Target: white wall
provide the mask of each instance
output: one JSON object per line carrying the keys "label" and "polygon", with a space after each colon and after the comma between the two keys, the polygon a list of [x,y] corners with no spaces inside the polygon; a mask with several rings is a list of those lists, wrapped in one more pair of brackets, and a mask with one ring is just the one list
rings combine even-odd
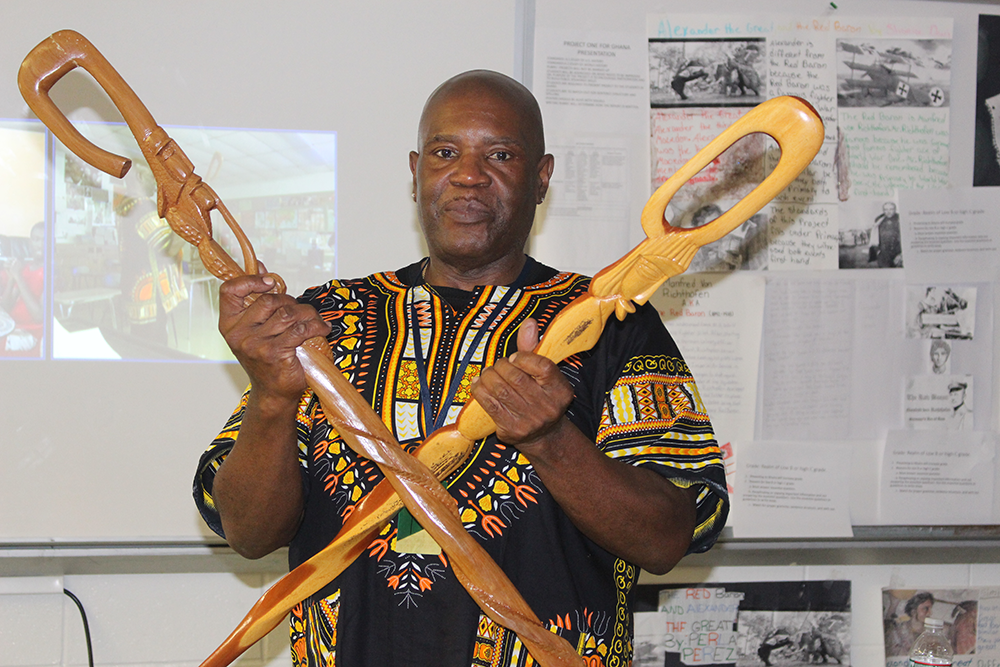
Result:
{"label": "white wall", "polygon": [[[65,575],[64,585],[81,599],[88,610],[95,664],[143,667],[197,667],[239,622],[256,599],[280,576],[280,572],[237,574],[223,573],[180,573]],[[642,583],[680,583],[752,581],[847,580],[852,581],[852,631],[851,664],[863,667],[884,664],[881,613],[881,588],[957,588],[1000,585],[1000,564],[929,563],[925,564],[725,566],[703,567],[683,564],[664,577],[643,576]],[[0,593],[0,667],[38,667],[42,665],[86,665],[86,648],[79,613],[70,599],[60,594],[13,595]],[[283,623],[235,663],[245,667],[289,666],[287,623]],[[0,577],[0,591],[13,580]]]}

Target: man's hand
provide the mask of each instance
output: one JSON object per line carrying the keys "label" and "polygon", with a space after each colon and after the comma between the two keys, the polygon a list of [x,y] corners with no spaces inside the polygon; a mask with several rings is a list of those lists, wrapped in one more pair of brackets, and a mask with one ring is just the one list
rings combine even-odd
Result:
{"label": "man's hand", "polygon": [[528,318],[518,331],[518,351],[485,370],[472,388],[473,395],[497,425],[496,434],[501,442],[514,446],[527,453],[534,445],[538,446],[558,428],[573,398],[575,392],[554,362],[532,352],[539,341],[537,321]]}
{"label": "man's hand", "polygon": [[532,352],[538,341],[538,324],[529,318],[518,331],[518,352],[486,369],[472,388],[473,396],[497,424],[497,437],[502,442],[515,447],[527,457],[548,491],[581,532],[606,550],[653,573],[666,573],[677,563],[689,547],[695,524],[696,488],[682,489],[652,470],[632,466],[609,458],[565,416],[573,397],[572,387],[553,362]]}
{"label": "man's hand", "polygon": [[[239,277],[225,282],[220,289],[220,311],[219,330],[249,377],[256,393],[261,397],[274,397],[297,402],[307,385],[303,371],[294,350],[308,338],[328,335],[331,326],[322,320],[312,306],[301,304],[288,294],[269,294],[274,285],[274,279],[265,273],[261,264],[259,274]],[[249,295],[257,295],[256,300],[247,307],[246,300]]]}
{"label": "man's hand", "polygon": [[[213,493],[227,539],[233,548],[246,557],[258,558],[289,542],[299,525],[304,506],[297,450],[295,415],[300,397],[307,385],[303,371],[294,350],[307,339],[328,334],[331,326],[322,320],[313,307],[298,303],[293,297],[268,293],[275,281],[265,274],[261,265],[259,275],[239,277],[225,282],[220,289],[220,330],[252,382],[239,438],[216,475]],[[248,306],[245,299],[256,294],[256,300]]]}

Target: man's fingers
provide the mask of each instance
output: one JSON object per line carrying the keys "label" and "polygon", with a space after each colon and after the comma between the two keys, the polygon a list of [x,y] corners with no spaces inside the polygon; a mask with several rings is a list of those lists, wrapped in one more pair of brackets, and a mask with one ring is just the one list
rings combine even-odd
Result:
{"label": "man's fingers", "polygon": [[532,318],[528,318],[523,322],[518,331],[517,340],[517,351],[532,352],[539,342],[539,329],[537,321]]}
{"label": "man's fingers", "polygon": [[271,276],[262,274],[240,276],[224,282],[220,287],[220,311],[231,313],[242,311],[245,307],[245,299],[252,294],[265,294],[273,288],[274,280]]}

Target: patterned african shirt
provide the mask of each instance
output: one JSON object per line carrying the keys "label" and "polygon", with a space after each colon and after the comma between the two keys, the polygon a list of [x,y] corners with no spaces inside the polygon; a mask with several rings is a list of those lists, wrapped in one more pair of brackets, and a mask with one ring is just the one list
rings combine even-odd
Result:
{"label": "patterned african shirt", "polygon": [[[412,450],[441,422],[451,423],[470,396],[470,384],[480,370],[515,351],[517,328],[529,316],[545,327],[572,299],[585,292],[590,280],[577,274],[559,273],[530,259],[520,277],[512,286],[483,286],[470,293],[423,284],[421,263],[356,280],[334,281],[305,293],[299,300],[312,304],[333,327],[328,339],[336,362],[405,448]],[[338,579],[294,608],[291,617],[292,656],[294,665],[494,667],[534,664],[515,634],[486,618],[455,578],[446,555],[423,538],[426,534],[404,509]],[[547,491],[525,456],[492,436],[475,444],[468,459],[443,482],[457,502],[464,525],[503,569],[544,624],[567,639],[590,665],[628,666],[632,655],[632,594],[640,569],[602,549],[578,531]],[[712,428],[692,376],[653,308],[644,306],[621,322],[612,316],[595,348],[565,360],[560,367],[576,389],[568,416],[609,458],[652,469],[681,487],[698,486],[697,525],[690,551],[705,551],[714,543],[728,512],[724,468]],[[312,392],[305,392],[298,413],[299,452],[307,501],[303,522],[288,551],[292,569],[329,544],[357,503],[383,478],[376,465],[354,454],[327,422]],[[222,535],[211,494],[215,471],[237,438],[246,397],[202,458],[195,482],[195,498],[208,524]]]}

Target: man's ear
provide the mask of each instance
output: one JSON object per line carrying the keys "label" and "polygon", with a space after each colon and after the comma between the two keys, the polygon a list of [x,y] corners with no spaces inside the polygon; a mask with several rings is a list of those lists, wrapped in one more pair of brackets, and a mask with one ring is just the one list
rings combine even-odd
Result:
{"label": "man's ear", "polygon": [[536,202],[540,205],[544,199],[547,192],[552,174],[554,170],[554,157],[550,154],[543,155],[538,164],[538,188]]}
{"label": "man's ear", "polygon": [[419,158],[419,154],[415,151],[411,151],[409,154],[409,165],[411,172],[413,180],[413,194],[415,198],[417,187],[416,172],[417,166],[417,162]]}

